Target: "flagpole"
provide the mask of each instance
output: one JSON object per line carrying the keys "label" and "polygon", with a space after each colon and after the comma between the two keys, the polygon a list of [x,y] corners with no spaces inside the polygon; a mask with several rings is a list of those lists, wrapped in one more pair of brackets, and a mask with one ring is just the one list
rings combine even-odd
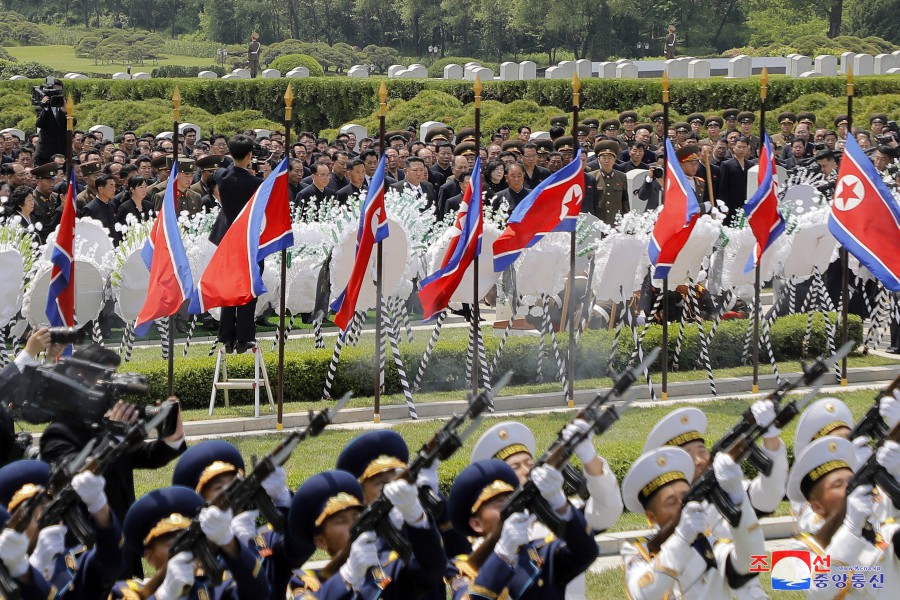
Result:
{"label": "flagpole", "polygon": [[[471,384],[472,394],[477,396],[480,373],[479,349],[480,345],[480,328],[479,283],[478,279],[479,269],[479,257],[476,251],[473,261],[473,299],[471,309],[471,322],[473,346],[472,375]],[[480,76],[476,76],[474,84],[474,92],[475,132],[477,159],[480,155],[481,102],[482,84]],[[469,203],[477,200],[473,199]]]}
{"label": "flagpole", "polygon": [[[848,339],[849,286],[849,255],[846,247],[841,246],[840,251],[840,255],[842,267],[842,278],[841,335],[842,345],[847,343]],[[852,68],[848,68],[847,75],[847,87],[846,91],[847,101],[848,135],[852,135],[854,85]],[[847,373],[847,358],[846,354],[842,357],[841,364],[841,386],[848,386]]]}
{"label": "flagpole", "polygon": [[[667,387],[668,379],[668,296],[668,276],[664,277],[661,291],[662,297],[662,372],[661,395],[661,400],[668,400],[668,395]],[[669,79],[667,70],[663,72],[662,81],[663,117],[664,125],[664,136],[668,137],[669,117]],[[663,188],[663,205],[665,205],[665,192],[667,188],[668,169],[664,169]],[[665,138],[663,141],[663,148],[665,148]],[[666,156],[667,162],[671,157]]]}
{"label": "flagpole", "polygon": [[66,159],[65,163],[66,181],[69,182],[71,171],[73,167],[72,153],[73,147],[74,125],[74,101],[71,92],[68,96],[65,107],[67,127],[66,136]]}
{"label": "flagpole", "polygon": [[[287,249],[281,249],[279,326],[278,371],[277,369],[278,391],[276,430],[280,432],[283,428],[283,404],[284,382],[284,360],[286,341],[286,331],[285,324],[286,302]],[[289,148],[290,144],[292,117],[292,106],[294,99],[293,85],[289,83],[284,95],[285,107],[285,133],[284,148]]]}
{"label": "flagpole", "polygon": [[[752,392],[756,394],[759,390],[758,380],[759,374],[759,325],[761,310],[761,263],[762,257],[760,256],[755,269],[754,294],[753,337],[753,347],[752,351],[753,369]],[[764,143],[765,133],[766,100],[767,96],[768,74],[767,68],[763,67],[761,78],[760,97],[760,124],[759,131],[760,143]],[[761,163],[758,168],[763,169],[764,167]]]}
{"label": "flagpole", "polygon": [[[382,281],[383,265],[382,244],[380,240],[376,244],[376,299],[375,332],[375,348],[374,359],[375,375],[373,423],[380,423],[381,380],[382,380],[381,366],[382,314],[383,296]],[[385,153],[385,126],[387,102],[387,92],[386,83],[382,81],[378,92],[379,102],[379,147],[382,158]],[[359,218],[364,218],[363,213]]]}
{"label": "flagpole", "polygon": [[[174,354],[175,322],[175,315],[168,316],[168,377],[167,388],[169,397],[174,395]],[[178,146],[179,142],[179,127],[181,103],[180,91],[177,84],[174,89],[172,98],[173,106],[173,171],[177,165],[179,150]],[[176,179],[173,184],[175,206],[174,208],[177,212],[178,185]]]}
{"label": "flagpole", "polygon": [[[574,301],[576,270],[575,262],[576,254],[576,227],[570,233],[569,272],[568,289],[565,295],[565,310],[561,318],[566,321],[568,332],[567,357],[567,408],[574,408],[575,350],[575,318]],[[577,146],[579,121],[581,81],[576,71],[572,76],[573,118],[572,130],[573,144],[573,161],[578,154]],[[589,290],[585,289],[586,299]]]}

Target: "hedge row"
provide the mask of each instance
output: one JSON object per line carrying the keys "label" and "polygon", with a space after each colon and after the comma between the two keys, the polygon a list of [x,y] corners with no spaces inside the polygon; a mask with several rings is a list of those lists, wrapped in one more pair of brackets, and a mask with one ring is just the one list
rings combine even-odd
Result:
{"label": "hedge row", "polygon": [[[170,99],[175,85],[179,86],[184,104],[216,113],[235,110],[258,109],[270,120],[281,122],[284,114],[284,94],[288,81],[284,79],[229,80],[167,79],[132,81],[95,80],[67,81],[65,86],[73,92],[76,102],[91,100],[119,100]],[[291,79],[295,91],[294,124],[297,130],[309,129],[316,131],[347,122],[376,108],[378,87],[382,78],[356,79],[342,78]],[[721,110],[727,107],[754,109],[759,105],[759,77],[737,80],[713,78],[706,80],[674,80],[671,87],[672,108],[682,114],[698,111]],[[594,109],[616,109],[654,104],[661,101],[661,83],[660,79],[618,80],[589,79],[583,82],[582,107]],[[568,107],[571,103],[571,84],[567,80],[538,80],[488,83],[484,84],[483,99],[509,103],[519,99],[531,100],[543,106]],[[802,79],[776,76],[769,79],[768,106],[781,106],[804,94],[821,93],[831,96],[843,96],[847,82],[841,77]],[[389,97],[409,100],[422,90],[431,89],[447,92],[465,102],[473,102],[472,82],[433,80],[387,80]],[[900,78],[893,76],[857,77],[855,91],[857,97],[900,93]],[[29,90],[33,81],[7,82],[0,82],[0,95],[7,88]]]}
{"label": "hedge row", "polygon": [[[330,349],[286,352],[285,363],[284,395],[290,401],[312,401],[320,399],[332,352]],[[584,333],[576,353],[576,379],[604,377],[610,366],[620,371],[629,361],[633,345],[630,335],[622,335],[615,354],[611,355],[613,332],[591,330]],[[438,341],[422,384],[424,391],[464,390],[467,386],[464,370],[466,347],[466,339],[444,340]],[[208,405],[214,371],[214,360],[207,357],[176,358],[174,389],[186,407],[200,408]],[[372,350],[368,345],[344,348],[332,392],[337,395],[352,390],[356,396],[371,396],[373,391]],[[496,372],[513,371],[513,385],[537,383],[537,338],[532,336],[508,338]],[[714,368],[740,366],[748,320],[721,322],[710,349],[710,358]],[[778,318],[771,330],[772,343],[777,361],[796,360],[802,356],[802,344],[806,326],[806,315],[792,315]],[[150,383],[150,398],[165,397],[168,365],[161,358],[124,365],[122,369],[145,373]],[[686,329],[678,368],[685,370],[701,369],[699,328],[692,326]],[[401,354],[408,373],[416,371],[425,348],[424,336],[418,336],[416,343],[400,345]],[[808,355],[813,356],[826,352],[826,333],[823,317],[817,316],[814,322]],[[229,372],[232,377],[252,377],[252,359],[250,355],[229,357]],[[400,393],[401,389],[396,369],[389,359],[385,380],[386,393]],[[556,373],[556,365],[551,350],[543,362],[543,381],[553,381]],[[863,332],[861,319],[851,315],[849,326],[850,338],[861,344]],[[650,326],[644,345],[649,348],[661,344],[662,331],[659,325]],[[496,354],[499,337],[486,331],[485,339],[488,356]],[[670,369],[673,361],[678,327],[670,327],[669,346]],[[269,353],[266,358],[270,377],[276,376],[277,354]],[[561,333],[558,337],[563,354],[567,347],[567,336]],[[249,401],[250,395],[238,395],[239,401]]]}

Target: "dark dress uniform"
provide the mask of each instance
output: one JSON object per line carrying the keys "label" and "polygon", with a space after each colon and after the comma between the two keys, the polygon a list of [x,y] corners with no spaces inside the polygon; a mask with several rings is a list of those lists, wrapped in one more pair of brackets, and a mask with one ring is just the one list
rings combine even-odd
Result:
{"label": "dark dress uniform", "polygon": [[609,225],[614,225],[617,214],[627,214],[630,210],[630,203],[627,194],[627,179],[624,173],[614,169],[608,173],[599,170],[592,173],[597,181],[597,190],[593,215]]}
{"label": "dark dress uniform", "polygon": [[41,224],[42,230],[38,233],[42,241],[45,241],[47,236],[52,229],[53,225],[53,217],[56,210],[60,204],[60,200],[58,195],[54,193],[43,195],[36,188],[33,194],[35,202],[34,209],[31,216],[33,220]]}
{"label": "dark dress uniform", "polygon": [[116,245],[120,238],[120,233],[116,230],[115,226],[117,222],[117,214],[111,202],[103,202],[98,196],[92,200],[82,209],[81,216],[96,219],[108,230],[109,235],[113,240]]}
{"label": "dark dress uniform", "polygon": [[498,211],[504,200],[508,203],[510,214],[520,202],[525,199],[532,190],[528,187],[524,187],[519,191],[517,192],[508,187],[496,195],[493,200],[492,206],[494,211]]}

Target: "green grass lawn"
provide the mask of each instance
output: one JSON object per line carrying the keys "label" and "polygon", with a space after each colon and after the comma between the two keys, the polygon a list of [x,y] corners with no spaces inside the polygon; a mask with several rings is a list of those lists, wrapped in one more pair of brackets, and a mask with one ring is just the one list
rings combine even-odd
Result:
{"label": "green grass lawn", "polygon": [[[49,46],[32,46],[10,47],[5,48],[12,56],[21,61],[30,61],[45,64],[54,69],[64,72],[86,72],[111,74],[125,71],[127,65],[118,63],[112,64],[95,64],[93,59],[76,57],[73,46],[63,45],[51,45]],[[142,71],[150,73],[156,66],[171,65],[205,67],[215,63],[215,57],[203,58],[180,56],[164,55],[159,61],[147,61],[142,65],[132,64],[132,73]]]}

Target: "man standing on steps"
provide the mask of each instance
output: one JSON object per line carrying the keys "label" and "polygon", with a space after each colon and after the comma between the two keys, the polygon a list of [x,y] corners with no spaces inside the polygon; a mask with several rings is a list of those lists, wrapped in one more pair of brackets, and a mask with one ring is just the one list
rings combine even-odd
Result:
{"label": "man standing on steps", "polygon": [[259,71],[261,46],[260,42],[258,41],[260,36],[258,32],[253,32],[251,35],[251,39],[248,50],[248,59],[251,78],[256,78]]}
{"label": "man standing on steps", "polygon": [[[222,209],[210,235],[210,241],[218,245],[243,208],[262,183],[262,179],[254,175],[251,170],[253,141],[250,137],[238,133],[228,141],[228,145],[233,164],[226,169],[219,170],[215,175]],[[255,310],[257,301],[255,298],[245,305],[236,307],[222,307],[219,329],[218,339],[225,347],[227,352],[243,353],[255,346]]]}

